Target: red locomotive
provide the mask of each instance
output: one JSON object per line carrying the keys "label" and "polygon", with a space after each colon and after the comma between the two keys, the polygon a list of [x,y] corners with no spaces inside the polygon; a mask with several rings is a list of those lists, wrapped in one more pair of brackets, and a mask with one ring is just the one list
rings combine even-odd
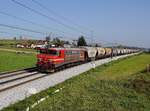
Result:
{"label": "red locomotive", "polygon": [[57,68],[70,64],[82,62],[84,62],[86,58],[85,57],[84,55],[85,53],[84,49],[74,48],[51,48],[43,49],[45,48],[41,49],[40,50],[40,54],[37,55],[38,60],[37,62],[37,66],[40,71],[52,72]]}

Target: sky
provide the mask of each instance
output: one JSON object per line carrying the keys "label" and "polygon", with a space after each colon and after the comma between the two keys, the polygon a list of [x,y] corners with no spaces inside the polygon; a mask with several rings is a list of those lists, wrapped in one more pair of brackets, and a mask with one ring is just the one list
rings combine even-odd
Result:
{"label": "sky", "polygon": [[[51,34],[51,37],[60,37],[61,39],[72,40],[77,39],[79,36],[84,35],[87,41],[93,43],[95,42],[103,44],[112,44],[116,43],[131,46],[136,46],[141,47],[150,48],[150,0],[34,0],[42,4],[45,8],[41,7],[31,0],[14,0],[26,5],[27,6],[47,16],[44,17],[25,8],[15,3],[11,0],[0,0],[0,24],[15,26],[32,30],[37,31],[43,33],[36,33],[4,27],[0,25],[0,38],[11,38],[15,36],[18,37],[21,35],[35,39],[44,39],[46,35]],[[32,24],[28,22],[22,21],[12,17],[2,14],[3,12],[29,21],[39,25]]]}

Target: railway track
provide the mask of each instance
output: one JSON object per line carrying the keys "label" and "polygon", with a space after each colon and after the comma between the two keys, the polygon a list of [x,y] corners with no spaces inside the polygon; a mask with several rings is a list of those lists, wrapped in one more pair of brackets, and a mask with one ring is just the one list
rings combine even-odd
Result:
{"label": "railway track", "polygon": [[22,70],[8,72],[0,73],[0,92],[2,92],[9,89],[19,86],[26,83],[30,82],[34,80],[39,79],[43,77],[47,76],[47,74],[43,74],[38,72],[37,71],[36,67],[32,67],[34,68],[30,68]]}
{"label": "railway track", "polygon": [[[36,67],[32,67],[34,68],[23,69],[25,70],[12,71],[8,72],[0,73],[0,92],[1,92],[11,89],[15,87],[17,87],[32,81],[48,76],[53,73],[55,72],[48,73],[50,74],[46,73],[42,73],[38,72]],[[71,65],[60,69],[56,69],[55,73],[56,72],[60,72],[59,71],[75,66],[80,64],[73,64],[75,65]]]}
{"label": "railway track", "polygon": [[7,74],[20,73],[25,72],[29,72],[37,70],[37,68],[35,67],[30,67],[32,68],[20,69],[21,70],[8,71],[0,73],[0,76],[7,75]]}

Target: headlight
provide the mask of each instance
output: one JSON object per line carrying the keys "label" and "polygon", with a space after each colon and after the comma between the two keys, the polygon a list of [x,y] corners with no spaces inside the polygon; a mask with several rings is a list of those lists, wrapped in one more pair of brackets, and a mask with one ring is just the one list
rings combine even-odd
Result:
{"label": "headlight", "polygon": [[39,63],[41,60],[42,62],[42,58],[38,58]]}

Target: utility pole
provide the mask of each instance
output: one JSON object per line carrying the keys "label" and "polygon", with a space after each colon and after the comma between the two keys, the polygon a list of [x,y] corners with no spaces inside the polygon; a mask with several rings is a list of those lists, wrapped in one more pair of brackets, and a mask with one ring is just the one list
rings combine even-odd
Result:
{"label": "utility pole", "polygon": [[45,40],[46,40],[45,44],[47,48],[48,47],[50,46],[50,44],[52,32],[48,33],[50,34],[46,34]]}
{"label": "utility pole", "polygon": [[91,46],[94,42],[94,39],[93,35],[94,31],[91,31]]}
{"label": "utility pole", "polygon": [[[92,58],[91,64],[93,69],[95,69],[96,66],[95,61],[96,58],[94,58],[96,57]],[[94,36],[93,35],[94,31],[91,31],[91,45],[94,45]]]}

